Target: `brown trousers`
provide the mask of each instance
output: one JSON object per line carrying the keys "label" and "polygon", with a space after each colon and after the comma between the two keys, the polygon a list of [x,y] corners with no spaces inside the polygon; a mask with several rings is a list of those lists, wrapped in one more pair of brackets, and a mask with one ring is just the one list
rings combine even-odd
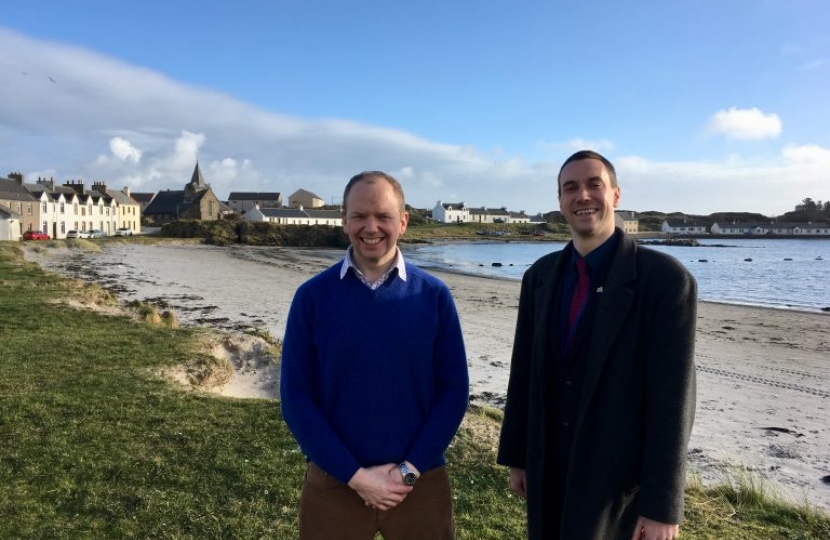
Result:
{"label": "brown trousers", "polygon": [[445,467],[439,467],[426,472],[419,477],[414,488],[399,505],[387,512],[369,508],[355,491],[327,474],[314,464],[309,462],[304,481],[300,504],[300,540],[373,540],[378,531],[385,540],[451,540],[455,539],[450,484]]}

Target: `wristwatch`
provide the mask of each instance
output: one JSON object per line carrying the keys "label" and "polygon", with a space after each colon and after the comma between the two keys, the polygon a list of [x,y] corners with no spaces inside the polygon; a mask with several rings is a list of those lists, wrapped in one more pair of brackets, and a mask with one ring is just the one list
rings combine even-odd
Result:
{"label": "wristwatch", "polygon": [[409,469],[405,462],[401,462],[398,467],[402,475],[403,483],[409,486],[413,486],[416,482],[417,476],[413,471]]}

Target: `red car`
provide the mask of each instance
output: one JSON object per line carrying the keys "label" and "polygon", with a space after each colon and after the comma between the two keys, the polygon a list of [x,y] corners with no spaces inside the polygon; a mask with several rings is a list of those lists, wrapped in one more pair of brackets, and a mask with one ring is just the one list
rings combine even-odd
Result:
{"label": "red car", "polygon": [[50,240],[50,235],[37,231],[25,231],[22,238],[24,240]]}

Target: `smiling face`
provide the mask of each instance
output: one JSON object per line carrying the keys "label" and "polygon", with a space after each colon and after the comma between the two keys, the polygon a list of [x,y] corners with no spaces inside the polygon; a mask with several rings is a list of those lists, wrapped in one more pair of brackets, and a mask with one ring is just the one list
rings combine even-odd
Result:
{"label": "smiling face", "polygon": [[372,176],[359,181],[350,188],[345,203],[343,214],[343,229],[348,236],[353,249],[352,258],[354,263],[364,275],[371,279],[378,277],[392,264],[396,256],[398,238],[405,232],[408,222],[408,213],[403,210],[403,203],[390,182],[383,178]]}
{"label": "smiling face", "polygon": [[619,204],[620,188],[612,185],[610,176],[604,164],[599,159],[581,159],[567,164],[562,170],[559,177],[560,194],[559,199],[561,212],[573,231],[574,243],[578,251],[583,255],[601,244],[613,235],[615,228],[615,210]]}

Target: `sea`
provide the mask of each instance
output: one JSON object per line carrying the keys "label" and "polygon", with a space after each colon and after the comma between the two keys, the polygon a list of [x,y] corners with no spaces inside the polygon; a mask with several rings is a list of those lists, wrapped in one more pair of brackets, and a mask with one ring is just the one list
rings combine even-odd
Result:
{"label": "sea", "polygon": [[[648,245],[647,247],[669,254],[679,260],[697,279],[700,299],[715,302],[814,312],[830,311],[830,239],[698,239],[699,246]],[[519,280],[532,263],[543,255],[564,248],[565,242],[475,241],[471,242],[455,242],[407,248],[405,257],[419,266],[480,276]]]}

